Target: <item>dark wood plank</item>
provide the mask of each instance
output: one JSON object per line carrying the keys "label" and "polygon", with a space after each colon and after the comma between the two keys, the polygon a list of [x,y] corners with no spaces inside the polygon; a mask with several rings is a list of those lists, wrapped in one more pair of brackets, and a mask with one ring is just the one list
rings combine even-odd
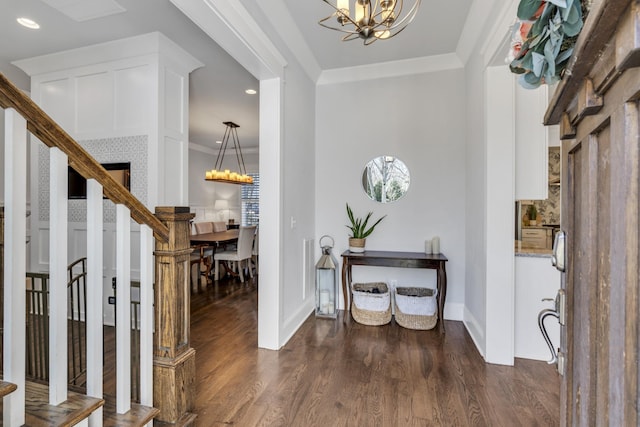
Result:
{"label": "dark wood plank", "polygon": [[86,418],[94,411],[103,405],[103,400],[90,397],[70,391],[68,394],[68,399],[58,406],[49,405],[48,386],[31,382],[26,382],[26,425],[31,427],[50,426],[72,426]]}
{"label": "dark wood plank", "polygon": [[354,322],[349,314],[341,311],[337,320],[309,317],[288,344],[279,351],[257,349],[257,277],[244,284],[228,279],[214,283],[205,292],[192,296],[192,344],[196,351],[196,410],[199,426],[235,425],[250,426],[365,426],[489,425],[493,426],[530,425],[559,425],[559,379],[553,367],[543,362],[516,359],[515,367],[488,365],[480,356],[462,323],[447,321],[447,335],[434,331],[415,331],[399,327],[394,321],[385,326],[369,327]]}
{"label": "dark wood plank", "polygon": [[17,386],[14,384],[9,382],[1,381],[0,382],[0,398],[1,398],[7,395],[16,390]]}
{"label": "dark wood plank", "polygon": [[103,427],[140,427],[144,426],[150,421],[159,413],[159,409],[136,404],[132,404],[130,410],[125,414],[117,414],[116,409],[116,401],[115,397],[105,396],[105,402],[103,412]]}

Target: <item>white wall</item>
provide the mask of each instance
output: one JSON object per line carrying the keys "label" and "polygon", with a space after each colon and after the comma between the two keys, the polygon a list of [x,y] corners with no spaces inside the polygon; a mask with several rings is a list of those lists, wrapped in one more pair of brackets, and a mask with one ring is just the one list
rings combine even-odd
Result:
{"label": "white wall", "polygon": [[[466,123],[464,70],[460,69],[442,71],[392,78],[318,86],[316,145],[316,238],[329,233],[336,241],[335,253],[339,256],[348,246],[347,216],[344,203],[349,203],[357,216],[374,210],[374,218],[388,215],[367,239],[366,248],[372,250],[424,251],[424,241],[438,235],[441,240],[441,251],[450,259],[447,264],[448,290],[445,318],[461,320],[465,297],[465,219],[468,206],[465,202],[465,135]],[[379,155],[393,155],[405,162],[411,174],[411,183],[408,193],[398,201],[385,205],[369,200],[361,186],[361,175],[366,162]],[[355,281],[398,281],[398,285],[418,285],[435,287],[435,272],[428,270],[355,267],[353,271]]]}
{"label": "white wall", "polygon": [[466,205],[470,207],[465,218],[466,228],[466,246],[465,305],[464,322],[481,354],[485,355],[486,303],[486,283],[485,279],[487,272],[486,265],[488,256],[486,246],[486,199],[487,195],[486,182],[486,150],[484,114],[485,105],[484,92],[484,66],[480,54],[474,53],[468,61],[465,71],[467,93],[466,94],[467,117],[465,162],[466,170]]}
{"label": "white wall", "polygon": [[288,340],[315,307],[315,285],[313,281],[309,282],[307,274],[309,270],[313,274],[315,262],[304,266],[303,248],[304,240],[314,239],[314,228],[317,218],[323,215],[323,210],[318,210],[314,198],[315,169],[319,166],[314,162],[315,142],[314,134],[316,127],[316,87],[300,67],[296,61],[292,61],[286,70],[283,100],[284,104],[283,117],[284,122],[283,147],[281,163],[283,198],[282,216],[283,244],[283,260],[284,264],[283,275],[282,313],[283,317],[282,334]]}

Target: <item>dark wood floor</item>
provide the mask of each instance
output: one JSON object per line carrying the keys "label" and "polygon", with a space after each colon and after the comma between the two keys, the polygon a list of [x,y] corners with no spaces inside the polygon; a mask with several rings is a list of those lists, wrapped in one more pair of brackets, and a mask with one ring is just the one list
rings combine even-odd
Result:
{"label": "dark wood floor", "polygon": [[257,348],[257,291],[254,282],[244,285],[231,281],[223,281],[192,297],[192,345],[196,349],[198,426],[374,426],[557,426],[559,422],[559,379],[553,368],[546,363],[517,359],[514,368],[485,364],[461,322],[447,321],[445,337],[436,331],[414,331],[399,327],[393,320],[389,325],[374,327],[359,325],[341,311],[338,320],[317,319],[311,315],[286,346],[277,352]]}

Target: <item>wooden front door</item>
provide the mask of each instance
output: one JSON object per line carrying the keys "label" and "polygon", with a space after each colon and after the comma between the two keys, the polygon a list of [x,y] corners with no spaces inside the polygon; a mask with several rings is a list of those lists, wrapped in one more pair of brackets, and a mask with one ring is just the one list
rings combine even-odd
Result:
{"label": "wooden front door", "polygon": [[567,234],[567,266],[561,282],[566,295],[566,322],[561,328],[560,361],[561,381],[561,426],[605,425],[618,426],[638,426],[639,344],[639,250],[640,120],[639,99],[640,91],[640,36],[640,6],[636,1],[610,0],[594,4],[578,43],[570,73],[557,89],[545,119],[546,124],[560,123],[562,142],[562,228]]}

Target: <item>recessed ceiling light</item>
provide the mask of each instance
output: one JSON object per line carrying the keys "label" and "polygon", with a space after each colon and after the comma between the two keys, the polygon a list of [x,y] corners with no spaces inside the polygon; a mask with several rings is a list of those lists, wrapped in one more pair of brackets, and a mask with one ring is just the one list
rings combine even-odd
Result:
{"label": "recessed ceiling light", "polygon": [[248,89],[244,92],[251,95],[253,95],[257,93],[257,91],[253,89]]}
{"label": "recessed ceiling light", "polygon": [[20,17],[16,19],[18,23],[23,26],[32,29],[39,29],[40,25],[36,22],[28,18],[22,17]]}
{"label": "recessed ceiling light", "polygon": [[216,144],[222,144],[222,141],[218,140],[217,139]]}

